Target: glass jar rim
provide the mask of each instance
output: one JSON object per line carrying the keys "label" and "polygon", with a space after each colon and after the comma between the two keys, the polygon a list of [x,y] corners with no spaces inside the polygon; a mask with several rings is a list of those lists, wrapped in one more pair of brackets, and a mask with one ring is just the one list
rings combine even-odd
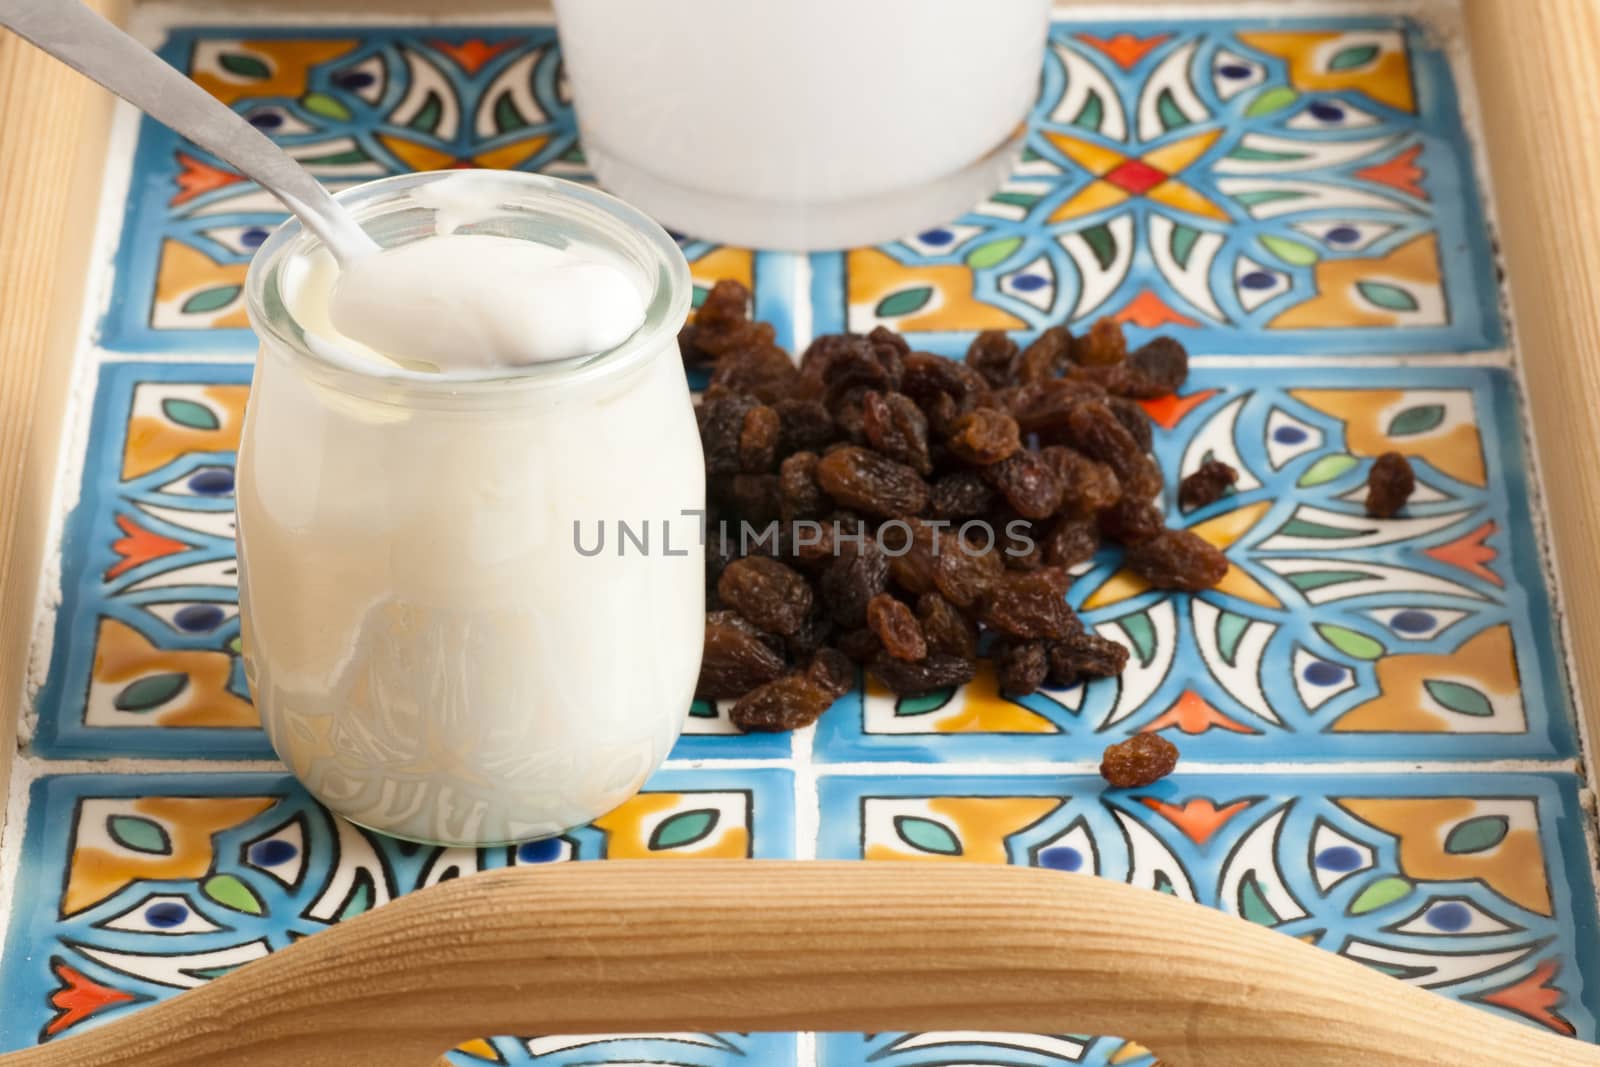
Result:
{"label": "glass jar rim", "polygon": [[627,203],[583,183],[528,172],[484,169],[406,173],[366,182],[336,192],[333,197],[363,221],[387,205],[402,204],[411,190],[440,181],[481,182],[487,190],[512,194],[508,208],[557,210],[574,228],[576,237],[627,258],[641,272],[648,287],[644,323],[620,344],[600,352],[478,375],[442,374],[375,365],[370,358],[338,353],[337,342],[319,337],[313,346],[283,296],[280,285],[284,268],[293,258],[324,247],[292,214],[263,241],[249,264],[244,287],[246,314],[260,341],[269,341],[293,355],[302,368],[332,386],[357,395],[383,389],[417,397],[460,398],[482,397],[609,376],[639,364],[659,348],[666,332],[675,335],[687,316],[693,291],[688,266],[679,245],[657,222]]}

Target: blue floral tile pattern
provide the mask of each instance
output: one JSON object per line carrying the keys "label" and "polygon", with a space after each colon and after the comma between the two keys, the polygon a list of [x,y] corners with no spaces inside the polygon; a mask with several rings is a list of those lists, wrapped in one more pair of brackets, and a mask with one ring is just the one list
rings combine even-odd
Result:
{"label": "blue floral tile pattern", "polygon": [[[43,777],[33,784],[20,879],[0,983],[0,1050],[56,1039],[86,1024],[112,1020],[148,1002],[164,999],[413,890],[482,870],[518,865],[613,858],[782,858],[794,855],[792,775],[780,769],[741,771],[660,771],[639,795],[592,824],[556,838],[514,847],[473,850],[415,845],[367,832],[325,811],[285,774],[65,775]],[[669,1052],[686,1043],[701,1049],[702,1059],[684,1061],[655,1049],[662,1062],[782,1064],[792,1054],[792,1038],[707,1037],[661,1042]],[[556,1064],[573,1062],[553,1047],[548,1058],[513,1061]]]}
{"label": "blue floral tile pattern", "polygon": [[[33,751],[50,756],[140,755],[167,758],[270,758],[274,755],[249,700],[240,655],[232,475],[252,368],[244,364],[111,362],[101,369],[79,503],[67,521],[62,557],[63,585],[47,682],[37,699]],[[727,719],[727,709],[696,704],[674,754],[677,758],[781,756],[791,749],[788,735],[741,735]]]}
{"label": "blue floral tile pattern", "polygon": [[[174,30],[160,54],[246,118],[333,189],[400,173],[474,166],[532,171],[590,183],[552,27],[535,27],[370,29],[317,33],[296,29]],[[111,305],[101,331],[104,346],[123,351],[250,350],[256,343],[247,328],[242,291],[247,261],[286,214],[275,200],[214,157],[147,118],[141,123]],[[697,284],[696,302],[718,278],[735,277],[755,290],[757,315],[777,325],[780,343],[793,342],[790,300],[797,260],[794,256],[720,246],[686,237],[680,239]]]}
{"label": "blue floral tile pattern", "polygon": [[[1560,1033],[1594,1040],[1600,997],[1592,983],[1597,926],[1593,883],[1588,869],[1576,779],[1568,775],[1315,775],[1199,775],[1178,776],[1141,791],[1108,790],[1098,777],[936,776],[824,777],[820,784],[822,819],[818,854],[821,858],[1024,864],[1117,880],[1212,906],[1359,961],[1403,981]],[[981,1058],[956,1059],[933,1038],[915,1053],[900,1054],[903,1035],[825,1037],[821,1065],[857,1064],[868,1058],[905,1067],[961,1062],[1006,1064],[1075,1063],[1069,1051],[1033,1056],[987,1047]]]}
{"label": "blue floral tile pattern", "polygon": [[1008,184],[960,219],[889,244],[812,256],[816,332],[891,326],[924,349],[956,355],[980,329],[1028,330],[1113,315],[1139,340],[1168,332],[1198,354],[1447,352],[1497,347],[1503,339],[1489,243],[1448,61],[1417,26],[1395,18],[1219,22],[1056,23],[1023,158]]}
{"label": "blue floral tile pattern", "polygon": [[[1225,550],[1232,566],[1218,588],[1194,596],[1151,590],[1108,552],[1080,569],[1069,597],[1099,633],[1128,647],[1131,661],[1121,677],[1013,700],[1002,697],[990,672],[960,690],[901,700],[873,685],[820,720],[815,754],[822,760],[1097,759],[1101,745],[1135,732],[1158,730],[1177,740],[1186,757],[1209,760],[1560,757],[1575,753],[1574,730],[1527,496],[1513,382],[1507,372],[1485,369],[1322,369],[1204,369],[1192,375],[1181,396],[1147,404],[1156,426],[1155,451],[1167,478],[1167,518]],[[1364,515],[1365,480],[1373,459],[1391,449],[1410,455],[1421,484],[1403,517],[1376,522]],[[1187,514],[1175,501],[1177,483],[1209,458],[1228,462],[1241,472],[1234,492]]]}

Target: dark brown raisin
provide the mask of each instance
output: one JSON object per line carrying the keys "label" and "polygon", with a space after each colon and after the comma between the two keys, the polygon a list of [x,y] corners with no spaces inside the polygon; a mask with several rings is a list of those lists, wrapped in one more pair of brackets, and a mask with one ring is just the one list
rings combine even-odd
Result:
{"label": "dark brown raisin", "polygon": [[708,616],[705,625],[704,648],[699,676],[694,695],[701,699],[733,699],[741,696],[749,690],[779,677],[785,670],[785,659],[746,628]]}
{"label": "dark brown raisin", "polygon": [[1072,361],[1082,366],[1091,367],[1108,366],[1121,363],[1127,355],[1126,341],[1121,324],[1108,317],[1102,317],[1092,324],[1089,330],[1074,340],[1071,349]]}
{"label": "dark brown raisin", "polygon": [[1021,519],[1011,512],[998,512],[990,516],[991,527],[995,530],[1004,567],[1010,570],[1033,571],[1045,565],[1043,533],[1045,523]]}
{"label": "dark brown raisin", "polygon": [[1124,741],[1108,746],[1104,751],[1100,771],[1101,776],[1114,788],[1135,788],[1151,785],[1173,772],[1180,753],[1173,743],[1155,733],[1140,733]]}
{"label": "dark brown raisin", "polygon": [[1100,531],[1097,523],[1091,519],[1064,517],[1055,521],[1043,541],[1043,559],[1048,565],[1058,567],[1070,567],[1093,558],[1100,545]]}
{"label": "dark brown raisin", "polygon": [[880,365],[884,370],[889,390],[898,390],[903,378],[904,360],[910,353],[910,346],[902,335],[880,324],[868,333],[867,339]]}
{"label": "dark brown raisin", "polygon": [[781,517],[785,523],[801,518],[811,518],[822,514],[828,508],[828,501],[816,480],[816,468],[820,458],[813,452],[797,452],[783,460],[779,471]]}
{"label": "dark brown raisin", "polygon": [[685,362],[693,365],[712,361],[739,349],[771,347],[774,343],[775,331],[769,323],[751,321],[748,317],[749,290],[737,281],[725,279],[715,284],[701,307],[694,313],[694,321],[681,332],[679,339]]}
{"label": "dark brown raisin", "polygon": [[925,353],[913,352],[904,358],[904,375],[901,390],[912,398],[927,415],[932,432],[942,435],[948,431],[948,423],[957,416],[992,402],[992,394],[985,380],[965,364],[940,356]]}
{"label": "dark brown raisin", "polygon": [[1048,644],[1049,672],[1047,680],[1052,687],[1067,687],[1083,681],[1116,676],[1124,670],[1129,654],[1124,646],[1081,628],[1080,631]]}
{"label": "dark brown raisin", "polygon": [[1391,451],[1378,456],[1369,473],[1365,507],[1368,514],[1375,517],[1386,518],[1394,516],[1405,504],[1415,490],[1415,476],[1409,460],[1400,453]]}
{"label": "dark brown raisin", "polygon": [[1065,584],[1049,568],[1028,572],[1008,572],[983,599],[980,616],[985,625],[1012,636],[1031,639],[1057,639],[1072,633],[1080,625],[1064,598]]}
{"label": "dark brown raisin", "polygon": [[959,608],[968,608],[976,604],[1002,577],[1005,569],[1001,556],[992,550],[980,551],[983,546],[970,544],[958,536],[945,536],[941,542],[941,553],[934,562],[933,579],[938,592]]}
{"label": "dark brown raisin", "polygon": [[749,394],[767,404],[795,394],[800,385],[800,375],[786,351],[770,343],[741,347],[718,356],[709,385]]}
{"label": "dark brown raisin", "polygon": [[945,442],[950,451],[959,458],[973,464],[988,465],[1005,460],[1021,448],[1018,425],[1012,417],[993,408],[980,408],[953,419]]}
{"label": "dark brown raisin", "polygon": [[1036,434],[1046,443],[1063,439],[1067,433],[1068,417],[1074,408],[1083,402],[1106,399],[1106,392],[1098,384],[1067,379],[1054,379],[1048,381],[1024,385],[1007,397],[1007,405],[1023,434]]}
{"label": "dark brown raisin", "polygon": [[785,648],[791,660],[797,663],[807,661],[821,648],[830,642],[835,635],[835,626],[822,605],[814,600],[801,625],[795,631],[784,638]]}
{"label": "dark brown raisin", "polygon": [[764,526],[781,519],[782,500],[780,481],[776,474],[737,474],[728,480],[725,496],[741,519],[757,526]]}
{"label": "dark brown raisin", "polygon": [[823,572],[820,579],[820,589],[824,604],[835,622],[842,627],[855,629],[866,625],[868,603],[888,588],[889,562],[876,542],[868,536],[860,541],[840,541],[836,556]]}
{"label": "dark brown raisin", "polygon": [[708,592],[714,591],[717,583],[724,569],[740,555],[736,531],[729,531],[719,522],[712,521],[707,523],[705,543],[706,565],[706,587]]}
{"label": "dark brown raisin", "polygon": [[1149,452],[1153,448],[1154,440],[1153,425],[1149,416],[1141,404],[1134,400],[1119,396],[1114,396],[1107,399],[1107,404],[1119,421],[1135,440],[1142,451]]}
{"label": "dark brown raisin", "polygon": [[1116,503],[1121,496],[1121,486],[1110,467],[1086,456],[1067,446],[1051,445],[1040,449],[1040,457],[1054,469],[1063,487],[1062,511],[1073,516],[1087,518],[1095,515]]}
{"label": "dark brown raisin", "polygon": [[931,653],[922,660],[910,662],[879,652],[868,664],[868,671],[891,691],[901,695],[919,695],[961,685],[972,680],[976,673],[976,660],[942,653],[936,654]]}
{"label": "dark brown raisin", "polygon": [[868,625],[877,636],[885,652],[897,659],[915,661],[924,658],[927,653],[925,638],[914,614],[906,604],[886,593],[874,597],[867,607]]}
{"label": "dark brown raisin", "polygon": [[720,390],[708,390],[696,412],[699,425],[706,470],[709,474],[732,474],[740,471],[740,444],[746,414],[758,405],[755,399],[744,394]]}
{"label": "dark brown raisin", "polygon": [[1159,535],[1165,528],[1165,520],[1159,509],[1147,501],[1124,497],[1098,515],[1098,522],[1102,533],[1109,539],[1125,546],[1135,545]]}
{"label": "dark brown raisin", "polygon": [[966,364],[979,374],[992,388],[998,389],[1011,384],[1014,379],[1018,355],[1017,344],[1002,330],[987,330],[978,334],[967,350],[965,357]]}
{"label": "dark brown raisin", "polygon": [[1222,552],[1189,530],[1165,530],[1155,536],[1127,548],[1125,555],[1125,565],[1156,588],[1195,592],[1214,587],[1226,574],[1229,564]]}
{"label": "dark brown raisin", "polygon": [[915,596],[934,589],[934,571],[938,558],[944,551],[944,535],[936,525],[919,519],[908,519],[903,526],[896,524],[886,524],[879,534],[882,547],[888,559],[891,578],[905,591]]}
{"label": "dark brown raisin", "polygon": [[865,663],[881,652],[882,646],[876,634],[869,628],[864,627],[842,633],[835,642],[836,647],[854,663]]}
{"label": "dark brown raisin", "polygon": [[832,417],[820,401],[787,398],[776,401],[772,406],[780,418],[780,455],[803,450],[817,451],[834,440],[835,431]]}
{"label": "dark brown raisin", "polygon": [[817,467],[817,478],[823,489],[838,503],[870,514],[887,518],[917,514],[927,506],[928,486],[913,468],[860,447],[852,446],[832,452],[822,458]]}
{"label": "dark brown raisin", "polygon": [[793,673],[750,690],[737,701],[730,710],[730,720],[744,731],[771,732],[792,730],[811,725],[834,701],[832,693],[801,673]]}
{"label": "dark brown raisin", "polygon": [[1023,384],[1043,382],[1060,376],[1070,362],[1075,340],[1064,326],[1054,326],[1043,331],[1021,354],[1017,378]]}
{"label": "dark brown raisin", "polygon": [[1178,493],[1178,503],[1183,510],[1192,510],[1214,502],[1222,497],[1238,481],[1238,470],[1223,462],[1213,459],[1205,462],[1181,481]]}
{"label": "dark brown raisin", "polygon": [[929,509],[934,517],[944,519],[965,519],[984,514],[992,508],[995,498],[994,492],[976,472],[962,470],[939,478],[931,485]]}
{"label": "dark brown raisin", "polygon": [[721,601],[764,630],[785,635],[793,634],[802,626],[812,606],[813,595],[809,584],[801,574],[784,564],[762,557],[748,557],[729,564],[718,581],[718,593]]}
{"label": "dark brown raisin", "polygon": [[1002,461],[982,468],[985,479],[1003,495],[1009,505],[1025,518],[1044,519],[1055,513],[1061,506],[1065,490],[1053,467],[1036,452],[1029,450],[1021,450]]}
{"label": "dark brown raisin", "polygon": [[911,399],[900,392],[884,394],[870,390],[863,397],[863,428],[868,442],[878,451],[925,476],[933,469],[929,451],[927,418]]}
{"label": "dark brown raisin", "polygon": [[753,408],[746,412],[743,422],[738,445],[740,467],[744,473],[763,473],[771,471],[776,460],[779,441],[780,421],[777,412],[769,406],[762,405]]}
{"label": "dark brown raisin", "polygon": [[1045,643],[1041,641],[1014,641],[996,641],[989,654],[993,660],[1001,694],[1013,698],[1029,694],[1037,690],[1044,682],[1049,672],[1048,657]]}
{"label": "dark brown raisin", "polygon": [[1128,358],[1129,368],[1135,372],[1143,388],[1137,395],[1144,398],[1174,394],[1186,381],[1189,369],[1189,356],[1183,345],[1170,337],[1158,337],[1133,352]]}
{"label": "dark brown raisin", "polygon": [[835,648],[823,647],[816,652],[806,670],[806,677],[836,699],[848,692],[854,687],[856,680],[856,670],[849,657]]}
{"label": "dark brown raisin", "polygon": [[1124,426],[1106,403],[1091,402],[1078,405],[1070,414],[1068,426],[1069,443],[1090,458],[1106,464],[1112,468],[1121,486],[1123,498],[1147,499],[1160,489],[1160,473],[1133,435]]}
{"label": "dark brown raisin", "polygon": [[953,605],[936,591],[920,596],[917,603],[917,614],[926,642],[929,654],[946,654],[969,660],[977,657],[978,635],[976,626]]}

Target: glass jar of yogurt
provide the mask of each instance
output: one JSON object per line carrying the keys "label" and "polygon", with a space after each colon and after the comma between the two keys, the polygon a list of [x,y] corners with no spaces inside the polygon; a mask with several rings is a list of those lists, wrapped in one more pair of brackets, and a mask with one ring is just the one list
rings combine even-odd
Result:
{"label": "glass jar of yogurt", "polygon": [[[552,835],[591,820],[629,798],[667,755],[686,716],[699,667],[704,612],[703,464],[690,395],[675,340],[690,303],[691,285],[683,255],[660,227],[626,205],[590,188],[526,173],[407,174],[347,190],[338,197],[385,248],[433,238],[437,228],[538,243],[555,253],[577,249],[622,269],[643,301],[643,325],[610,350],[529,365],[458,373],[413,369],[329,338],[325,325],[331,260],[293,220],[261,247],[246,279],[247,308],[261,345],[237,464],[239,580],[246,673],[267,734],[282,760],[322,803],[363,826],[423,842],[482,846]],[[463,217],[459,196],[443,201],[426,187],[443,179],[466,185],[483,210]]]}

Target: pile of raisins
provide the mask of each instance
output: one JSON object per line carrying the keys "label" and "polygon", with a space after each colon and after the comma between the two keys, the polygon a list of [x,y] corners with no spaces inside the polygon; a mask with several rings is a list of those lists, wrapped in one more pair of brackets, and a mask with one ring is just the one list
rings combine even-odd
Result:
{"label": "pile of raisins", "polygon": [[[1071,569],[1109,542],[1124,546],[1126,565],[1154,587],[1195,591],[1216,585],[1229,566],[1220,551],[1186,530],[1168,529],[1154,501],[1164,484],[1151,452],[1152,427],[1138,400],[1169,396],[1186,381],[1189,356],[1180,344],[1164,337],[1129,352],[1120,326],[1105,319],[1077,338],[1062,327],[1049,328],[1024,349],[999,330],[979,334],[962,361],[916,351],[891,330],[820,336],[795,365],[768,325],[747,318],[748,290],[734,281],[717,283],[679,341],[686,364],[711,370],[698,412],[708,483],[708,611],[698,697],[734,701],[730,718],[744,730],[788,730],[810,724],[853,683],[857,664],[895,694],[920,694],[970,681],[986,656],[1007,696],[1120,673],[1127,650],[1088,631],[1065,599]],[[1227,487],[1215,470],[1204,495]]]}

